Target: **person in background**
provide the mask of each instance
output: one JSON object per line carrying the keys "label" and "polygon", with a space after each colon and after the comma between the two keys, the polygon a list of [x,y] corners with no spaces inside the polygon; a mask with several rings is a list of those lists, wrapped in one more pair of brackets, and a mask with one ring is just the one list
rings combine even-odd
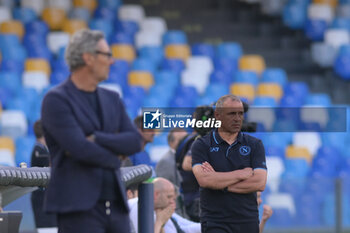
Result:
{"label": "person in background", "polygon": [[[259,233],[263,233],[264,228],[266,223],[271,216],[272,216],[273,212],[272,208],[269,205],[265,204],[263,206],[263,214],[261,218],[261,220],[259,226]],[[262,203],[261,193],[259,190],[257,193],[257,201],[259,207]]]}
{"label": "person in background", "polygon": [[168,135],[167,139],[169,147],[169,151],[165,154],[162,157],[158,162],[156,166],[156,173],[158,177],[162,177],[165,178],[170,181],[178,187],[180,187],[181,181],[182,179],[180,174],[177,168],[176,169],[175,158],[175,150],[177,147],[181,139],[182,140],[187,134],[187,133],[184,129],[176,128],[172,128],[168,134]]}
{"label": "person in background", "polygon": [[[175,202],[176,194],[174,186],[171,182],[166,179],[162,178],[156,178],[153,180],[154,188],[154,201],[155,223],[154,228],[156,233],[200,233],[201,231],[200,224],[191,221],[186,219],[175,213],[174,213],[176,206]],[[135,232],[138,232],[138,198],[129,199],[130,215],[131,221]],[[133,197],[130,190],[126,192],[131,195],[128,197]]]}
{"label": "person in background", "polygon": [[[44,212],[43,207],[45,193],[45,189],[39,186],[38,190],[33,191],[31,195],[31,202],[34,216],[35,224],[37,228],[55,227],[57,226],[56,215],[52,214],[48,214]],[[31,167],[49,167],[50,165],[49,156],[49,152],[45,140],[42,127],[41,120],[37,120],[34,124],[33,128],[36,140],[31,156]]]}
{"label": "person in background", "polygon": [[65,51],[65,58],[71,73],[70,77],[50,90],[43,99],[41,117],[45,139],[50,152],[51,170],[50,182],[46,191],[45,210],[57,214],[59,233],[129,233],[130,229],[126,191],[120,172],[120,161],[117,155],[131,155],[141,150],[141,136],[130,120],[121,99],[117,93],[98,86],[99,83],[104,81],[108,78],[111,66],[114,62],[110,48],[102,32],[83,28],[72,35]]}
{"label": "person in background", "polygon": [[153,169],[155,165],[151,160],[150,156],[148,153],[145,149],[146,145],[149,143],[153,142],[155,134],[155,130],[153,129],[143,129],[143,116],[142,115],[138,116],[134,119],[134,123],[139,132],[142,136],[142,150],[139,152],[130,156],[129,157],[129,158],[134,166],[142,164],[145,164],[151,166],[152,166]]}

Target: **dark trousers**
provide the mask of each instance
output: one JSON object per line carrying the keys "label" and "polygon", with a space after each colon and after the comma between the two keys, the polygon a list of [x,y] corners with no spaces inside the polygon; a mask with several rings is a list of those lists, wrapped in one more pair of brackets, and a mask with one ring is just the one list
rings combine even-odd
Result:
{"label": "dark trousers", "polygon": [[259,226],[258,222],[240,223],[233,223],[213,222],[209,222],[205,221],[207,222],[202,222],[201,225],[202,233],[259,233]]}
{"label": "dark trousers", "polygon": [[130,225],[128,213],[119,206],[117,202],[98,202],[93,209],[87,211],[58,214],[57,218],[58,220],[58,233],[130,233]]}
{"label": "dark trousers", "polygon": [[56,216],[55,214],[48,214],[44,212],[43,207],[43,206],[45,191],[44,191],[40,189],[33,192],[32,193],[31,198],[31,202],[34,215],[35,224],[37,228],[54,227],[58,226],[57,225]]}

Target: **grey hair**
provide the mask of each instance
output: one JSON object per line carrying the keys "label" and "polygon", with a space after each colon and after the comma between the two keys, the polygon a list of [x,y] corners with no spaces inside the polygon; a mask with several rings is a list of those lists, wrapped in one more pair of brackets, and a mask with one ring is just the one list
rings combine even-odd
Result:
{"label": "grey hair", "polygon": [[242,102],[239,97],[231,94],[227,94],[229,95],[225,95],[219,98],[216,103],[216,109],[224,107],[223,106],[224,102],[228,99],[229,99],[235,102],[239,102],[243,103]]}
{"label": "grey hair", "polygon": [[82,29],[75,33],[70,40],[65,52],[65,59],[67,63],[70,70],[70,71],[74,71],[81,67],[85,65],[85,63],[83,59],[83,53],[94,53],[96,50],[97,43],[102,39],[104,39],[104,35],[101,31],[85,29]]}

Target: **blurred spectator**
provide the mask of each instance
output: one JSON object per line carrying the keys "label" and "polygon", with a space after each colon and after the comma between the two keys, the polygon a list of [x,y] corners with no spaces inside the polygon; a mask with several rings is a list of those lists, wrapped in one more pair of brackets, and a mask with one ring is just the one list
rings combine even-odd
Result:
{"label": "blurred spectator", "polygon": [[177,186],[178,187],[180,187],[180,183],[182,179],[181,176],[176,168],[175,159],[175,150],[179,143],[187,134],[187,132],[183,129],[177,128],[173,128],[175,129],[171,129],[168,135],[167,141],[170,148],[168,152],[162,156],[162,157],[157,164],[156,169],[156,173],[158,177],[162,177],[167,179]]}
{"label": "blurred spectator", "polygon": [[[174,213],[176,205],[175,202],[176,194],[174,186],[171,182],[163,178],[155,178],[153,182],[154,186],[154,200],[155,222],[154,233],[200,233],[201,229],[200,224],[188,220],[175,213]],[[131,221],[136,232],[138,232],[138,198],[129,199],[130,215]],[[132,193],[135,194],[134,191],[128,190],[129,197],[132,197]]]}
{"label": "blurred spectator", "polygon": [[[272,208],[268,205],[266,204],[264,205],[263,206],[263,213],[259,226],[259,233],[263,233],[264,228],[266,223],[268,219],[272,216],[273,212]],[[257,201],[259,207],[262,204],[261,193],[259,190],[257,193]]]}
{"label": "blurred spectator", "polygon": [[142,150],[139,152],[129,157],[131,161],[134,166],[142,164],[145,164],[154,167],[154,164],[153,164],[147,151],[145,151],[145,146],[149,143],[153,142],[155,133],[155,129],[143,129],[143,116],[141,115],[139,116],[138,116],[134,119],[134,123],[142,136]]}
{"label": "blurred spectator", "polygon": [[[48,214],[44,212],[43,208],[43,204],[45,193],[45,188],[39,187],[36,191],[32,192],[31,199],[32,207],[34,216],[35,224],[37,228],[52,227],[57,227],[56,219],[56,215],[52,214]],[[50,164],[49,159],[49,152],[43,135],[43,131],[41,121],[37,120],[34,124],[33,128],[36,140],[31,156],[31,167],[49,167]]]}

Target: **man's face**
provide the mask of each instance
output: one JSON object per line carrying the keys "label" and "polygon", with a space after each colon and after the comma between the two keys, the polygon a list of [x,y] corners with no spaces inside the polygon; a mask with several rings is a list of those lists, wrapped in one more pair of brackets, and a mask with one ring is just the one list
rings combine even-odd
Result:
{"label": "man's face", "polygon": [[169,206],[170,205],[175,205],[175,198],[176,198],[174,186],[172,185],[167,185],[167,186],[162,189],[164,190],[157,191],[156,196],[155,194],[154,207],[156,209],[163,209]]}
{"label": "man's face", "polygon": [[155,130],[151,129],[143,129],[141,130],[140,130],[142,137],[145,143],[145,144],[153,142],[155,134]]}
{"label": "man's face", "polygon": [[215,117],[216,119],[221,121],[221,129],[226,132],[233,133],[238,133],[241,129],[243,123],[244,115],[244,111],[242,102],[236,101],[234,101],[230,99],[226,99],[224,103],[223,102],[223,107],[219,109],[216,109],[215,113]]}
{"label": "man's face", "polygon": [[187,132],[185,131],[180,131],[176,132],[173,132],[174,141],[173,139],[173,141],[169,143],[169,146],[173,149],[175,149],[178,145],[178,144],[182,138],[184,138],[187,134]]}
{"label": "man's face", "polygon": [[101,82],[107,79],[109,75],[110,67],[114,62],[114,59],[110,56],[111,52],[108,44],[106,40],[105,39],[101,39],[97,44],[96,50],[94,56],[94,62],[92,66],[92,72],[95,76],[98,82]]}

